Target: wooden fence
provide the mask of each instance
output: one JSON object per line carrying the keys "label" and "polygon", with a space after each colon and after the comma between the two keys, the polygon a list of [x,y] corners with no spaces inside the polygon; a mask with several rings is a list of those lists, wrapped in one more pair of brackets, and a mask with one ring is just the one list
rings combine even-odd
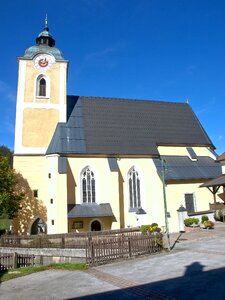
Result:
{"label": "wooden fence", "polygon": [[107,263],[111,262],[118,259],[127,258],[140,255],[157,253],[161,252],[162,248],[160,241],[161,241],[161,237],[157,236],[139,235],[141,234],[131,237],[127,236],[113,237],[106,237],[97,239],[90,239],[87,245],[86,250],[86,259],[87,263],[91,265]]}
{"label": "wooden fence", "polygon": [[76,233],[62,234],[45,234],[24,236],[4,235],[0,236],[0,247],[31,248],[60,248],[85,249],[87,242],[90,238],[94,239],[98,239],[104,236],[118,236],[125,235],[130,237],[140,234],[139,229],[135,228],[130,229],[125,229],[102,231],[97,231]]}
{"label": "wooden fence", "polygon": [[87,263],[92,265],[110,262],[117,259],[126,258],[140,255],[158,253],[162,250],[162,234],[147,235],[141,234],[139,230],[135,229],[124,229],[122,230],[115,230],[96,232],[90,232],[66,234],[44,235],[46,234],[29,236],[2,236],[0,241],[2,247],[34,248],[50,248],[73,249],[81,249],[85,250]]}
{"label": "wooden fence", "polygon": [[22,267],[33,266],[34,264],[34,255],[26,255],[14,253],[8,254],[4,253],[6,254],[1,253],[0,256],[0,271],[14,268],[18,268]]}

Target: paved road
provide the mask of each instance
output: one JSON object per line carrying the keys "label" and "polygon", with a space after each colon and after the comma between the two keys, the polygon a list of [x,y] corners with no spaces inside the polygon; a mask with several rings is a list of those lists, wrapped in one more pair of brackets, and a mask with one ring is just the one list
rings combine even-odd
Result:
{"label": "paved road", "polygon": [[[17,299],[78,299],[87,300],[96,299],[100,300],[123,299],[182,299],[204,299],[225,299],[225,223],[217,226],[215,230],[209,231],[203,230],[197,233],[191,234],[185,234],[181,236],[179,241],[170,253],[139,258],[101,266],[84,271],[70,271],[50,270],[11,280],[0,284],[0,299],[8,300]],[[178,236],[178,235],[172,235],[172,244]]]}

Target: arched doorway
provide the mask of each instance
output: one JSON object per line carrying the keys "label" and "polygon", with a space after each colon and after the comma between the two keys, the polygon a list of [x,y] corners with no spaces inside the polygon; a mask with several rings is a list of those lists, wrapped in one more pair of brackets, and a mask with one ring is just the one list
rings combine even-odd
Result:
{"label": "arched doorway", "polygon": [[45,223],[42,219],[38,218],[34,221],[34,222],[31,227],[31,234],[33,234],[46,233],[47,231],[47,227]]}
{"label": "arched doorway", "polygon": [[92,222],[91,225],[91,231],[101,231],[101,225],[99,221],[96,220]]}

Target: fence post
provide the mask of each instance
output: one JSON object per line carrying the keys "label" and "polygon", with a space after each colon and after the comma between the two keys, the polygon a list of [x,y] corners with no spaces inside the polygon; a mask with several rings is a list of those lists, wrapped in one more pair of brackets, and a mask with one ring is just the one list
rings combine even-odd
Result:
{"label": "fence post", "polygon": [[40,255],[40,265],[43,265],[43,255]]}
{"label": "fence post", "polygon": [[66,237],[62,236],[61,243],[61,247],[64,248],[65,248],[65,238]]}
{"label": "fence post", "polygon": [[90,244],[91,254],[91,259],[92,265],[94,263],[95,259],[95,254],[93,241],[92,240]]}
{"label": "fence post", "polygon": [[128,241],[128,247],[129,257],[133,256],[132,255],[131,246],[131,239],[129,236]]}
{"label": "fence post", "polygon": [[18,266],[18,255],[15,251],[13,254],[13,268],[17,268]]}

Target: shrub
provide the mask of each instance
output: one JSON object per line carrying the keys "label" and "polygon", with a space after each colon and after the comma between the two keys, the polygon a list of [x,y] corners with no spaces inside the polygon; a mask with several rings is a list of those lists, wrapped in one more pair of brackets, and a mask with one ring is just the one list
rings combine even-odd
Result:
{"label": "shrub", "polygon": [[220,210],[216,210],[214,214],[214,218],[216,221],[220,221],[221,217]]}
{"label": "shrub", "polygon": [[7,233],[7,231],[8,227],[4,224],[0,224],[0,236]]}
{"label": "shrub", "polygon": [[191,227],[192,226],[198,225],[199,223],[199,219],[197,218],[186,218],[184,221],[185,226]]}
{"label": "shrub", "polygon": [[161,232],[161,228],[159,228],[157,223],[153,223],[150,225],[142,225],[140,228],[141,233],[143,234],[154,233],[159,233]]}
{"label": "shrub", "polygon": [[147,232],[149,232],[150,225],[142,225],[140,228],[141,233],[143,234],[147,234]]}
{"label": "shrub", "polygon": [[202,216],[201,221],[202,225],[206,220],[207,222],[209,220],[208,216]]}
{"label": "shrub", "polygon": [[39,248],[50,247],[52,244],[45,235],[38,235],[30,242],[30,246],[35,248]]}
{"label": "shrub", "polygon": [[221,210],[216,210],[214,214],[214,217],[216,221],[220,221],[223,222],[225,215],[225,209],[219,209]]}
{"label": "shrub", "polygon": [[206,221],[204,221],[203,224],[206,229],[213,229],[214,227],[214,223],[212,221],[208,220]]}

